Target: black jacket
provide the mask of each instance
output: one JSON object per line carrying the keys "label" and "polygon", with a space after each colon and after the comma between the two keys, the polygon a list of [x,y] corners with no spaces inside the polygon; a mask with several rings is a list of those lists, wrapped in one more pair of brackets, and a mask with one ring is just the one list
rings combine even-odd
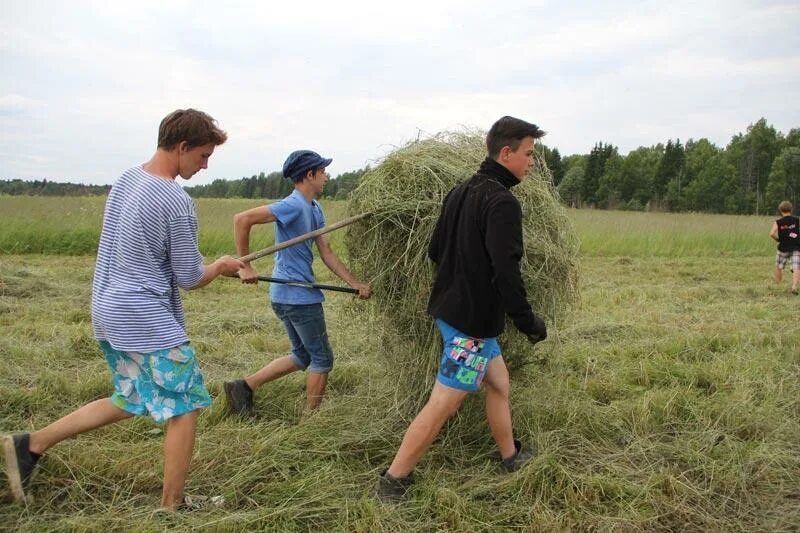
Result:
{"label": "black jacket", "polygon": [[504,329],[504,314],[508,314],[518,329],[527,334],[540,334],[544,324],[534,314],[528,302],[520,273],[519,262],[523,254],[523,245],[520,204],[509,189],[519,181],[510,171],[492,159],[487,158],[473,177],[451,190],[445,199],[428,250],[428,255],[437,265],[436,277],[428,305],[428,314],[446,322],[467,334],[476,337],[497,337]]}

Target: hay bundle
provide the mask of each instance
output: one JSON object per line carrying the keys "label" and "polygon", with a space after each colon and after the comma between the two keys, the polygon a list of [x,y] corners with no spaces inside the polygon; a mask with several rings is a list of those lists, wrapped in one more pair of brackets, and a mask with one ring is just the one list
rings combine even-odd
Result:
{"label": "hay bundle", "polygon": [[[385,317],[389,335],[395,342],[384,342],[385,355],[391,359],[392,372],[401,382],[399,393],[416,408],[424,400],[434,378],[441,346],[441,340],[433,322],[425,311],[433,280],[433,264],[427,257],[427,248],[445,196],[453,187],[472,176],[485,157],[485,134],[481,132],[442,133],[430,139],[413,142],[392,152],[377,166],[362,177],[361,185],[351,194],[349,209],[352,214],[370,212],[374,215],[350,227],[346,239],[349,261],[359,277],[369,280],[373,288],[375,309]],[[521,262],[521,270],[530,303],[537,313],[544,316],[552,333],[557,320],[577,299],[576,238],[565,210],[560,204],[544,161],[540,160],[535,173],[512,190],[522,205],[525,254]],[[500,341],[511,371],[519,369],[533,358],[530,343],[510,324]]]}

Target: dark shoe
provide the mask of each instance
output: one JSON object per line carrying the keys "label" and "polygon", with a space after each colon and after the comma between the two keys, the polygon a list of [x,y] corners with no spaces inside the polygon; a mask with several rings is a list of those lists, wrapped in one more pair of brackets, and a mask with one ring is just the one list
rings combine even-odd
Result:
{"label": "dark shoe", "polygon": [[518,470],[534,458],[536,454],[534,450],[523,447],[521,442],[516,439],[514,441],[516,452],[513,456],[501,460],[502,467],[508,472],[513,472]]}
{"label": "dark shoe", "polygon": [[250,414],[253,409],[253,392],[244,380],[237,380],[233,381],[224,382],[224,389],[227,399],[227,403],[230,411],[235,414],[243,415]]}
{"label": "dark shoe", "polygon": [[412,473],[402,478],[395,478],[389,474],[385,469],[380,475],[377,483],[376,492],[379,499],[387,503],[396,503],[402,500],[412,484],[414,483],[414,477]]}
{"label": "dark shoe", "polygon": [[29,451],[29,433],[10,435],[3,437],[3,444],[6,468],[9,484],[11,490],[15,501],[22,503],[27,502],[26,492],[31,475],[40,456]]}

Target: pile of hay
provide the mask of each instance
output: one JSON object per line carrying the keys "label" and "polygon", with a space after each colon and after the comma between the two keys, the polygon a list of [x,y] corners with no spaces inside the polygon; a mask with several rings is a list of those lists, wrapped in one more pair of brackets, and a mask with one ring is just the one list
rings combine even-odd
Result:
{"label": "pile of hay", "polygon": [[[363,176],[360,185],[350,196],[349,214],[369,212],[374,214],[350,227],[346,239],[350,265],[360,278],[372,283],[374,308],[386,318],[388,336],[383,345],[392,368],[391,372],[400,382],[400,393],[415,406],[424,401],[435,376],[441,345],[440,335],[425,310],[433,279],[433,264],[427,257],[427,248],[445,196],[453,187],[472,176],[486,156],[485,134],[481,132],[442,133],[430,139],[413,142],[392,152],[378,165]],[[577,299],[577,239],[565,210],[561,205],[544,161],[539,160],[534,174],[512,190],[522,205],[525,254],[521,263],[521,269],[529,300],[535,312],[544,317],[552,334],[561,316]],[[509,323],[501,340],[504,356],[513,372],[534,359],[532,345]]]}

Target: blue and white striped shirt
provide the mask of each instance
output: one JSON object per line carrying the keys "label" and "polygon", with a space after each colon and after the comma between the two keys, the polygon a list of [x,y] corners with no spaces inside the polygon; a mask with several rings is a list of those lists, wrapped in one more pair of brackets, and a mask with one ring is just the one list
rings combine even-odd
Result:
{"label": "blue and white striped shirt", "polygon": [[178,289],[194,287],[204,275],[203,259],[198,249],[196,212],[193,201],[175,181],[151,175],[138,166],[125,171],[112,188],[106,203],[93,283],[92,300],[92,320],[96,339],[108,341],[116,350],[146,352],[178,346],[188,341],[184,313]]}

